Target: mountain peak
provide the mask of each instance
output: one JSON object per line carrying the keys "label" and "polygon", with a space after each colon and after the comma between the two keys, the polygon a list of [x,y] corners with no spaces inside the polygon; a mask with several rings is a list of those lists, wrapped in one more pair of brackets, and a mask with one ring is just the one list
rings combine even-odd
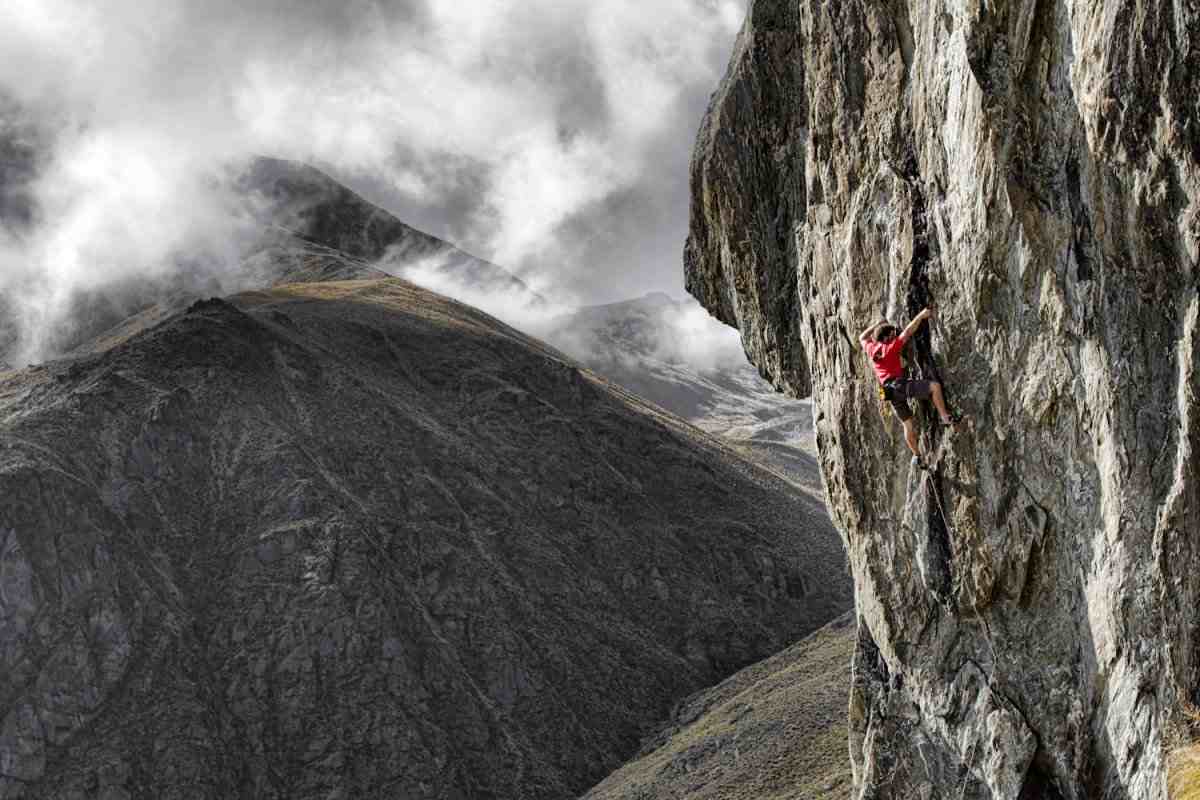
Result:
{"label": "mountain peak", "polygon": [[641,736],[682,698],[781,648],[843,611],[850,601],[838,541],[818,503],[691,426],[660,411],[475,309],[394,278],[278,286],[204,302],[66,365],[0,376],[0,544],[4,553],[5,685],[13,708],[1,744],[0,796],[91,796],[97,773],[121,796],[576,797],[636,751]]}

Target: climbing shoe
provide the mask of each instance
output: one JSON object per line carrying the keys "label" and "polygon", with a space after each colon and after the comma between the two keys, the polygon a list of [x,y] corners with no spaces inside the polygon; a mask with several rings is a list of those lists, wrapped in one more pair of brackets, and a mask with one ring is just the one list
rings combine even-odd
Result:
{"label": "climbing shoe", "polygon": [[913,468],[925,471],[929,468],[927,466],[924,462],[919,456],[914,455],[911,460],[911,465]]}

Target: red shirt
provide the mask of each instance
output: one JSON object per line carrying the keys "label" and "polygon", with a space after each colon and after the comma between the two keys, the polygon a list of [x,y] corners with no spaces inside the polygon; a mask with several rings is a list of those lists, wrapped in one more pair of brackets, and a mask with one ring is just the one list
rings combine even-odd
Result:
{"label": "red shirt", "polygon": [[904,370],[901,360],[901,353],[906,341],[903,336],[899,335],[885,343],[868,340],[863,343],[864,349],[870,358],[876,374],[881,384],[888,381],[904,377]]}

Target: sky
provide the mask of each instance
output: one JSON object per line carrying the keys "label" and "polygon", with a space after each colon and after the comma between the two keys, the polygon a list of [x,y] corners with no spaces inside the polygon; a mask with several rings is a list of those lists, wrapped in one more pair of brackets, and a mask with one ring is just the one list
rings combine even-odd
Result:
{"label": "sky", "polygon": [[[321,167],[404,220],[512,271],[541,293],[575,304],[609,302],[655,291],[683,296],[681,255],[688,219],[688,163],[702,114],[723,73],[746,10],[746,0],[257,0],[106,0],[6,0],[0,6],[0,136],[37,155],[34,174],[0,172],[0,291],[20,298],[22,324],[37,331],[57,324],[73,293],[172,276],[183,268],[228,278],[249,228],[223,177],[257,154],[296,158]],[[14,176],[28,181],[14,201]]]}

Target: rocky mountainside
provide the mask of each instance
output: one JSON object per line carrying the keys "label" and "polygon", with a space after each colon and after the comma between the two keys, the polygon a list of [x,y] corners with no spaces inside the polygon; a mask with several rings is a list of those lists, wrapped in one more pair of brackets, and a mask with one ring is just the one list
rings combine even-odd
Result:
{"label": "rocky mountainside", "polygon": [[[261,226],[261,235],[249,248],[241,265],[223,284],[211,276],[198,278],[186,270],[158,280],[130,282],[76,298],[71,329],[62,331],[57,343],[64,352],[87,353],[128,332],[178,313],[199,298],[287,283],[390,276],[406,277],[429,288],[455,291],[467,298],[503,298],[514,323],[528,317],[540,323],[526,331],[544,339],[607,378],[718,436],[811,489],[818,490],[810,405],[777,394],[746,361],[739,345],[726,342],[719,362],[708,363],[711,354],[693,352],[678,322],[692,310],[662,294],[604,306],[583,307],[543,323],[551,304],[509,272],[400,221],[314,167],[298,162],[262,157],[253,161],[237,178],[238,187]],[[0,364],[17,360],[16,309],[0,294]],[[700,337],[712,339],[706,325]],[[21,160],[28,173],[31,161]]]}
{"label": "rocky mountainside", "polygon": [[[854,575],[860,634],[855,657],[851,741],[857,798],[1032,798],[1163,800],[1170,742],[1188,735],[1189,711],[1200,697],[1198,495],[1197,265],[1200,254],[1200,120],[1193,86],[1200,75],[1200,8],[1166,0],[843,3],[754,0],[726,76],[703,124],[693,162],[693,215],[685,257],[689,292],[741,333],[751,358],[783,391],[813,398],[820,463],[832,515],[844,535]],[[898,323],[935,301],[940,315],[911,345],[915,374],[942,379],[970,424],[947,431],[926,408],[918,418],[931,472],[911,469],[897,424],[877,414],[874,380],[855,338],[883,313]]]}
{"label": "rocky mountainside", "polygon": [[[815,463],[811,404],[780,395],[748,364],[738,341],[711,342],[708,314],[697,308],[700,318],[690,308],[664,294],[656,293],[630,301],[583,308],[555,319],[542,333],[545,339],[605,377],[780,470],[791,479],[820,493],[819,475]],[[688,342],[691,335],[704,343]]]}
{"label": "rocky mountainside", "polygon": [[536,329],[527,330],[581,361],[596,372],[779,469],[791,479],[812,488],[818,484],[809,404],[778,395],[746,361],[739,345],[726,343],[719,361],[690,347],[680,322],[690,310],[661,292],[619,303],[579,308],[542,323],[539,317],[550,312],[550,304],[511,273],[407,225],[313,167],[295,162],[265,158],[257,160],[240,180],[248,196],[259,198],[259,215],[271,222],[262,247],[247,260],[246,271],[259,285],[326,278],[321,269],[371,268],[413,280],[435,290],[444,286],[467,297],[503,297],[505,305],[516,305],[509,321],[519,325],[525,317],[539,320]]}
{"label": "rocky mountainside", "polygon": [[[0,797],[558,797],[583,792],[634,753],[642,736],[684,696],[786,646],[843,611],[850,598],[839,545],[819,504],[716,440],[647,404],[490,317],[396,279],[295,284],[195,304],[182,314],[130,322],[78,356],[0,377]],[[313,263],[332,279],[354,274],[358,266]]]}

